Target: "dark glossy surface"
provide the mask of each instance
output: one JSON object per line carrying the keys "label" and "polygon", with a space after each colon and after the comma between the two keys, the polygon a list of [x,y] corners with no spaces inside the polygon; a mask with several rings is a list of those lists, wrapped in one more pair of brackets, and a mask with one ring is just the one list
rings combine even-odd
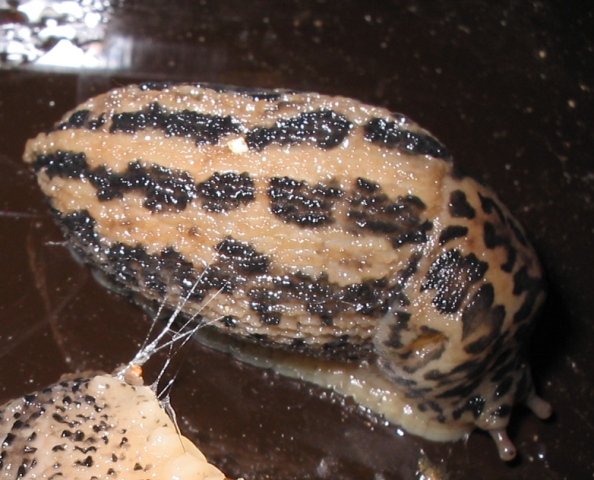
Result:
{"label": "dark glossy surface", "polygon": [[[126,1],[116,8],[109,28],[108,53],[117,59],[130,54],[130,70],[113,73],[49,73],[33,69],[0,72],[0,400],[35,389],[74,369],[98,368],[108,370],[130,359],[149,326],[148,320],[137,308],[105,290],[69,256],[30,175],[19,162],[26,139],[47,128],[67,110],[86,97],[123,83],[154,78],[170,78],[265,87],[282,87],[351,96],[407,114],[436,135],[451,150],[457,163],[492,186],[521,222],[540,254],[549,278],[550,294],[536,329],[532,351],[533,365],[540,392],[555,406],[555,418],[542,423],[519,407],[509,430],[521,457],[510,464],[501,463],[488,436],[475,432],[466,443],[435,444],[407,435],[402,436],[358,413],[355,405],[315,388],[238,364],[221,354],[190,344],[177,357],[177,376],[172,395],[182,430],[198,440],[205,453],[230,475],[251,478],[300,478],[415,479],[419,458],[425,456],[452,478],[568,479],[591,478],[594,473],[594,329],[591,275],[594,270],[594,203],[593,74],[594,23],[592,11],[576,2],[448,2],[180,1],[135,1]],[[159,359],[151,367],[156,375]]]}

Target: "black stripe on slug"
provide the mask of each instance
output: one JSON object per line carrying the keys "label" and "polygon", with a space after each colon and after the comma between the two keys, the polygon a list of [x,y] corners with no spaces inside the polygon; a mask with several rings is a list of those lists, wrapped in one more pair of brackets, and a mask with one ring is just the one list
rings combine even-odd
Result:
{"label": "black stripe on slug", "polygon": [[[189,291],[199,278],[191,263],[185,260],[183,256],[170,247],[164,249],[157,254],[149,254],[142,245],[131,246],[117,242],[109,246],[104,252],[106,264],[104,270],[106,280],[111,282],[120,289],[145,290],[165,298],[170,288],[179,286],[184,292]],[[195,292],[197,296],[203,292],[197,287]]]}
{"label": "black stripe on slug", "polygon": [[84,110],[80,110],[73,113],[66,121],[59,124],[55,127],[55,130],[62,130],[72,128],[82,128],[85,124],[87,120],[91,110],[85,109]]}
{"label": "black stripe on slug", "polygon": [[[405,372],[410,374],[415,372],[441,357],[445,350],[449,339],[440,331],[426,326],[421,326],[420,331],[416,332],[409,332],[408,341],[397,351],[399,367]],[[407,397],[412,398],[412,390],[407,391]]]}
{"label": "black stripe on slug", "polygon": [[347,213],[347,218],[356,229],[364,230],[379,234],[384,234],[390,241],[394,248],[399,248],[406,244],[416,244],[425,243],[428,239],[427,233],[432,229],[433,224],[422,216],[426,207],[423,201],[418,197],[412,195],[400,196],[395,200],[390,199],[383,191],[380,185],[358,177],[354,190],[347,199],[350,208]]}
{"label": "black stripe on slug", "polygon": [[262,324],[275,326],[280,324],[282,316],[282,305],[281,298],[282,292],[277,289],[270,289],[263,287],[258,287],[248,290],[248,296],[250,299],[249,305],[251,309],[259,314]]}
{"label": "black stripe on slug", "polygon": [[259,277],[257,282],[249,284],[254,286],[248,289],[248,294],[250,298],[250,308],[260,314],[263,323],[268,324],[275,319],[282,321],[282,315],[286,304],[296,302],[302,305],[304,310],[319,319],[322,325],[332,326],[336,317],[344,312],[356,312],[361,315],[377,318],[386,314],[389,305],[400,304],[409,304],[408,300],[402,291],[402,285],[388,283],[385,279],[369,279],[364,282],[342,286],[334,282],[330,282],[327,275],[323,274],[315,278],[301,272],[297,272],[264,278]]}
{"label": "black stripe on slug", "polygon": [[320,110],[311,112],[305,112],[296,117],[278,120],[273,127],[257,127],[246,134],[246,141],[250,149],[257,150],[262,150],[271,144],[286,145],[294,145],[311,142],[317,147],[323,149],[330,149],[340,145],[348,135],[352,126],[346,117],[331,110]]}
{"label": "black stripe on slug", "polygon": [[438,243],[439,241],[439,245],[443,245],[452,240],[456,238],[465,237],[468,233],[468,228],[464,226],[458,225],[452,225],[443,229],[440,233]]}
{"label": "black stripe on slug", "polygon": [[511,414],[512,408],[509,404],[502,404],[495,410],[490,413],[490,415],[501,418],[509,416]]}
{"label": "black stripe on slug", "polygon": [[304,227],[315,227],[327,225],[334,221],[333,213],[335,201],[344,194],[338,186],[318,184],[312,187],[306,181],[300,181],[287,177],[272,177],[267,192],[270,202],[270,209],[273,214],[281,218],[288,223],[294,223]]}
{"label": "black stripe on slug", "polygon": [[385,346],[396,349],[401,349],[404,345],[402,342],[402,331],[408,331],[408,324],[411,317],[411,313],[404,311],[393,311],[392,314],[395,319],[389,323],[389,334],[388,338],[384,343]]}
{"label": "black stripe on slug", "polygon": [[33,163],[36,171],[44,169],[49,178],[57,177],[66,178],[87,178],[96,189],[98,201],[107,201],[123,197],[126,193],[134,191],[140,192],[145,198],[143,206],[153,212],[170,211],[183,211],[191,201],[199,197],[205,210],[216,212],[229,211],[255,200],[255,188],[254,183],[247,173],[237,174],[233,172],[220,173],[216,172],[206,180],[196,185],[191,174],[187,171],[170,169],[157,164],[144,164],[138,161],[129,163],[124,172],[114,172],[102,166],[90,170],[84,152],[58,151],[53,154],[39,155]]}
{"label": "black stripe on slug", "polygon": [[454,190],[450,195],[450,200],[448,205],[449,211],[451,216],[455,218],[463,218],[472,219],[475,217],[476,213],[475,209],[470,204],[467,200],[466,195],[463,191],[459,190]]}
{"label": "black stripe on slug", "polygon": [[499,305],[493,306],[495,292],[492,284],[489,283],[482,286],[465,308],[462,315],[463,332],[462,339],[468,341],[468,337],[474,334],[479,334],[480,337],[463,346],[466,353],[473,354],[477,354],[481,353],[490,346],[500,335],[506,313],[504,305]]}
{"label": "black stripe on slug", "polygon": [[56,152],[45,155],[41,154],[36,157],[32,164],[36,173],[44,169],[47,176],[51,179],[55,177],[66,178],[83,178],[89,170],[85,152],[78,152],[58,150]]}
{"label": "black stripe on slug", "polygon": [[437,382],[438,386],[442,387],[446,387],[457,381],[451,378],[463,378],[468,380],[472,380],[483,377],[487,370],[493,370],[496,365],[500,365],[508,360],[511,353],[513,353],[513,349],[509,349],[500,354],[501,349],[506,336],[505,332],[500,337],[496,339],[492,347],[488,353],[482,357],[472,356],[471,359],[459,364],[449,371],[443,372],[436,369],[426,373],[424,376],[425,379]]}
{"label": "black stripe on slug", "polygon": [[480,260],[472,253],[464,257],[458,249],[451,249],[442,254],[432,263],[426,276],[426,283],[421,287],[421,291],[430,290],[437,290],[432,302],[440,313],[452,313],[458,311],[465,298],[471,285],[483,278],[488,268],[488,263]]}
{"label": "black stripe on slug", "polygon": [[246,172],[239,174],[232,172],[220,173],[216,171],[213,175],[203,182],[199,183],[197,187],[197,193],[202,202],[202,207],[206,210],[214,212],[220,212],[229,211],[251,202],[255,199],[255,188],[253,179]]}
{"label": "black stripe on slug", "polygon": [[55,131],[71,129],[80,129],[85,128],[91,130],[96,130],[101,127],[106,123],[106,119],[105,114],[101,114],[98,118],[91,118],[91,111],[87,109],[83,109],[74,112],[67,120],[57,124],[49,131]]}
{"label": "black stripe on slug", "polygon": [[224,262],[234,266],[240,272],[244,274],[254,274],[267,273],[269,268],[270,261],[268,256],[259,252],[249,243],[235,239],[231,237],[228,237],[215,247],[219,257],[219,262]]}
{"label": "black stripe on slug", "polygon": [[97,197],[101,202],[123,197],[127,192],[138,191],[146,198],[142,205],[153,212],[170,211],[183,211],[186,207],[197,195],[197,190],[192,176],[186,171],[169,169],[157,164],[144,165],[139,162],[131,162],[123,173],[111,171],[102,166],[88,172],[87,176],[97,189]]}
{"label": "black stripe on slug", "polygon": [[527,272],[527,268],[524,266],[515,273],[513,278],[514,282],[513,295],[522,295],[525,291],[525,297],[523,303],[514,315],[514,322],[520,322],[530,317],[534,310],[538,297],[543,289],[543,278],[530,276]]}
{"label": "black stripe on slug", "polygon": [[517,251],[511,244],[507,244],[506,247],[508,256],[506,261],[505,263],[501,265],[501,269],[506,272],[508,273],[512,273],[517,257]]}
{"label": "black stripe on slug", "polygon": [[517,240],[524,246],[528,246],[528,242],[526,238],[521,229],[515,221],[514,219],[508,217],[507,219],[510,228]]}
{"label": "black stripe on slug", "polygon": [[114,114],[111,120],[110,133],[116,133],[120,132],[131,134],[150,128],[163,131],[168,136],[185,137],[195,139],[197,144],[216,144],[222,136],[240,132],[240,123],[232,117],[207,114],[189,110],[167,113],[167,111],[156,102],[149,105],[142,110],[134,112],[125,112]]}
{"label": "black stripe on slug", "polygon": [[487,214],[491,214],[495,213],[499,218],[502,222],[506,222],[506,218],[500,205],[492,198],[487,196],[483,196],[482,194],[478,193],[481,204],[482,211]]}
{"label": "black stripe on slug", "polygon": [[270,266],[270,260],[268,256],[256,250],[254,246],[247,242],[241,241],[229,236],[214,247],[217,254],[216,260],[202,271],[196,281],[196,287],[186,282],[187,291],[194,290],[190,295],[191,299],[199,302],[203,300],[209,290],[220,290],[224,293],[231,294],[239,285],[246,286],[259,284],[263,277],[267,277]]}
{"label": "black stripe on slug", "polygon": [[462,415],[466,412],[471,412],[473,416],[476,420],[482,413],[486,402],[485,398],[479,395],[477,395],[469,398],[463,406],[453,411],[452,415],[455,420],[460,419]]}
{"label": "black stripe on slug", "polygon": [[479,386],[483,382],[482,378],[478,377],[478,378],[466,382],[456,383],[454,387],[446,390],[436,396],[437,399],[446,398],[468,398]]}
{"label": "black stripe on slug", "polygon": [[501,245],[506,244],[507,238],[499,235],[494,224],[488,221],[484,223],[484,232],[483,238],[485,245],[488,249],[493,249]]}
{"label": "black stripe on slug", "polygon": [[328,357],[332,359],[342,359],[347,361],[351,361],[369,357],[369,354],[373,351],[373,347],[370,341],[366,340],[357,344],[353,344],[352,338],[347,335],[343,335],[335,340],[323,344],[321,352],[319,351],[314,351],[314,354],[316,354]]}
{"label": "black stripe on slug", "polygon": [[427,134],[416,133],[411,131],[402,129],[398,123],[394,121],[390,121],[380,118],[373,118],[364,126],[365,134],[365,139],[375,144],[391,149],[395,149],[402,153],[417,155],[429,155],[435,158],[447,160],[451,156],[449,151],[433,137]]}
{"label": "black stripe on slug", "polygon": [[90,246],[99,246],[99,236],[95,230],[96,222],[87,210],[76,211],[65,215],[54,209],[54,212],[60,224],[67,230],[69,237],[75,237],[75,243]]}
{"label": "black stripe on slug", "polygon": [[236,316],[231,315],[227,315],[222,317],[217,321],[220,323],[225,327],[231,329],[236,327],[239,325],[240,321]]}
{"label": "black stripe on slug", "polygon": [[501,381],[499,383],[493,395],[493,398],[496,399],[503,397],[510,391],[514,383],[512,376],[507,376]]}

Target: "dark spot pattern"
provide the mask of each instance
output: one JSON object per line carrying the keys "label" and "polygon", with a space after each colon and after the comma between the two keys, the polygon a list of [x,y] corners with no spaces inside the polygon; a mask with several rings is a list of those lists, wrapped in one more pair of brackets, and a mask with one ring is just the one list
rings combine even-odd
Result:
{"label": "dark spot pattern", "polygon": [[140,191],[145,198],[144,206],[148,209],[155,212],[171,210],[182,211],[192,199],[196,197],[196,187],[190,174],[183,171],[176,171],[154,164],[146,166],[138,162],[131,162],[124,172],[113,172],[102,166],[92,169],[88,166],[85,154],[66,151],[58,151],[54,154],[46,155],[39,155],[34,162],[34,167],[36,171],[44,170],[50,179],[54,177],[88,179],[97,190],[97,196],[100,201],[107,201],[124,196],[129,191]]}
{"label": "dark spot pattern", "polygon": [[203,182],[199,183],[197,187],[197,193],[202,202],[202,205],[205,210],[219,213],[232,210],[255,200],[255,188],[253,179],[246,173],[237,174],[233,172],[229,172],[223,173],[215,172],[212,176]]}
{"label": "dark spot pattern", "polygon": [[463,226],[459,225],[450,225],[443,229],[440,233],[438,241],[439,245],[443,245],[454,239],[466,236],[468,233],[468,227]]}
{"label": "dark spot pattern", "polygon": [[507,253],[508,257],[505,263],[501,265],[501,269],[506,272],[510,274],[513,270],[517,259],[517,250],[510,244],[506,244]]}
{"label": "dark spot pattern", "polygon": [[503,397],[508,394],[508,393],[513,385],[513,379],[510,375],[501,381],[497,387],[494,394],[494,399],[502,398]]}
{"label": "dark spot pattern", "polygon": [[336,359],[348,361],[355,361],[364,358],[368,358],[373,348],[370,341],[368,340],[358,344],[353,344],[352,339],[347,335],[343,335],[336,339],[323,345],[321,352],[318,353],[319,356],[324,356]]}
{"label": "dark spot pattern", "polygon": [[267,273],[270,264],[269,257],[256,251],[249,243],[241,241],[228,237],[217,245],[216,248],[220,258],[225,260],[234,265],[239,271],[252,274],[259,273]]}
{"label": "dark spot pattern", "polygon": [[460,408],[455,410],[452,414],[454,419],[460,419],[462,415],[466,412],[470,412],[476,420],[478,419],[482,413],[484,409],[486,402],[485,398],[479,395],[469,397],[464,405]]}
{"label": "dark spot pattern", "polygon": [[140,245],[133,247],[120,243],[115,243],[107,249],[105,255],[109,265],[108,276],[113,280],[115,284],[127,288],[138,286],[165,296],[169,285],[178,285],[188,291],[192,288],[195,280],[196,274],[191,263],[186,261],[181,255],[171,248],[166,249],[158,254],[152,255],[147,253],[145,248]]}
{"label": "dark spot pattern", "polygon": [[263,324],[276,326],[280,324],[283,306],[280,301],[283,292],[279,290],[274,290],[267,288],[254,288],[249,290],[248,295],[250,298],[250,308],[260,314],[260,318]]}
{"label": "dark spot pattern", "polygon": [[341,189],[335,186],[319,184],[312,187],[305,182],[292,179],[288,177],[272,177],[267,191],[270,202],[270,208],[272,213],[288,223],[294,223],[306,227],[322,226],[333,222],[333,207],[335,202],[343,193]]}
{"label": "dark spot pattern", "polygon": [[510,273],[513,271],[517,258],[517,250],[511,245],[509,230],[505,224],[494,224],[485,220],[483,234],[483,240],[487,249],[494,249],[498,247],[504,247],[507,253],[507,260],[499,267],[505,272]]}
{"label": "dark spot pattern", "polygon": [[67,120],[56,125],[53,129],[55,131],[71,129],[80,129],[84,128],[92,130],[96,130],[101,127],[107,122],[104,114],[102,114],[97,118],[90,118],[91,111],[87,109],[82,110],[79,110],[73,113]]}
{"label": "dark spot pattern", "polygon": [[390,322],[389,326],[390,332],[388,338],[384,343],[384,345],[391,348],[398,349],[402,348],[404,345],[402,341],[402,333],[408,330],[408,325],[411,317],[411,313],[404,311],[399,311],[397,310],[392,313],[394,320]]}
{"label": "dark spot pattern", "polygon": [[492,413],[491,411],[491,415],[497,417],[506,417],[510,415],[511,413],[511,406],[508,404],[503,404],[499,406]]}
{"label": "dark spot pattern", "polygon": [[91,182],[97,189],[97,196],[100,201],[107,201],[118,198],[122,198],[126,193],[136,191],[140,192],[144,198],[143,206],[153,212],[172,211],[183,211],[191,200],[197,197],[197,192],[193,177],[188,172],[170,169],[156,164],[144,165],[139,162],[130,162],[125,172],[119,173],[110,171],[102,166],[91,171],[87,174]]}
{"label": "dark spot pattern", "polygon": [[[99,399],[89,393],[91,378],[80,377],[65,379],[38,392],[11,401],[5,409],[0,408],[0,423],[6,426],[16,410],[21,422],[15,422],[0,446],[0,470],[6,473],[14,472],[11,478],[24,478],[43,476],[40,467],[53,470],[48,478],[70,478],[67,470],[93,469],[90,479],[102,477],[106,471],[108,476],[118,475],[117,462],[125,462],[124,468],[148,471],[153,465],[144,466],[127,455],[131,446],[126,436],[127,426],[118,425],[118,413],[110,410],[109,396]],[[53,438],[48,437],[49,445],[45,445],[54,455],[48,462],[39,458],[39,447],[44,446],[44,440],[35,433],[25,435],[22,429],[35,430],[41,427],[53,432]],[[130,390],[135,388],[123,384],[121,388],[127,389],[129,395],[134,395]],[[114,465],[102,465],[104,460],[110,458]],[[107,392],[114,385],[107,383]],[[42,425],[36,424],[37,419],[43,421]]]}
{"label": "dark spot pattern", "polygon": [[297,302],[303,305],[306,311],[320,320],[323,325],[331,326],[335,317],[344,311],[353,311],[369,317],[378,318],[384,315],[391,304],[408,304],[408,299],[404,296],[401,285],[391,285],[385,279],[373,280],[368,280],[361,283],[347,285],[342,287],[328,280],[326,275],[315,278],[301,272],[272,277],[264,282],[258,282],[259,286],[250,290],[249,295],[252,301],[250,307],[255,311],[261,314],[263,323],[271,322],[270,317],[280,320],[280,313],[284,310],[284,306],[292,302]]}
{"label": "dark spot pattern", "polygon": [[514,283],[513,294],[518,295],[525,293],[525,298],[522,304],[518,310],[514,315],[514,322],[520,322],[527,319],[533,313],[538,297],[542,292],[544,287],[542,278],[530,276],[527,271],[527,267],[524,266],[515,273],[513,279]]}
{"label": "dark spot pattern", "polygon": [[[257,283],[260,276],[267,276],[270,262],[268,256],[260,253],[250,244],[228,236],[214,248],[218,255],[215,260],[201,272],[193,272],[184,274],[187,279],[190,274],[192,279],[191,286],[192,290],[189,298],[194,301],[202,301],[209,291],[221,291],[229,295],[240,285],[248,285]],[[187,290],[190,284],[186,279],[185,290]]]}
{"label": "dark spot pattern", "polygon": [[450,159],[450,152],[433,137],[427,134],[422,134],[402,129],[399,123],[379,118],[373,118],[364,126],[365,134],[365,139],[375,144],[391,149],[395,149],[402,153],[414,155],[429,155],[435,158],[444,159]]}
{"label": "dark spot pattern", "polygon": [[433,228],[432,223],[422,216],[426,207],[420,198],[411,195],[398,197],[395,201],[391,200],[382,190],[380,186],[359,177],[356,184],[356,189],[348,199],[350,207],[346,217],[358,229],[377,233],[386,234],[394,248],[399,248],[406,244],[422,244],[428,240],[428,232]]}
{"label": "dark spot pattern", "polygon": [[492,198],[482,194],[478,193],[479,198],[481,203],[481,207],[483,211],[487,214],[491,214],[495,213],[499,218],[500,221],[505,223],[506,218],[499,204]]}
{"label": "dark spot pattern", "polygon": [[317,147],[326,150],[338,146],[348,135],[352,126],[345,116],[330,110],[320,110],[312,112],[305,112],[296,117],[278,120],[273,127],[267,128],[263,127],[254,129],[247,133],[246,140],[249,148],[255,150],[262,150],[271,144],[286,145],[296,145],[311,142]]}
{"label": "dark spot pattern", "polygon": [[187,110],[169,113],[156,102],[149,105],[142,110],[134,112],[126,112],[114,114],[111,120],[110,132],[132,134],[148,129],[162,130],[166,136],[185,137],[194,139],[197,144],[217,144],[221,137],[241,131],[240,124],[232,116],[221,116]]}
{"label": "dark spot pattern", "polygon": [[[191,301],[202,302],[209,292],[222,290],[223,294],[231,294],[240,284],[251,300],[250,308],[259,314],[263,324],[276,325],[282,321],[283,306],[291,302],[303,305],[305,310],[325,325],[332,325],[335,317],[343,312],[353,312],[373,318],[384,316],[390,305],[405,307],[410,302],[403,292],[404,281],[400,279],[392,283],[384,279],[370,279],[363,282],[341,286],[330,281],[326,275],[315,278],[299,272],[282,275],[270,275],[270,261],[268,256],[258,252],[250,244],[229,237],[216,246],[217,258],[201,272],[170,247],[157,254],[149,254],[142,245],[131,246],[115,243],[104,249],[102,254],[105,258],[107,279],[123,289],[140,289],[154,292],[160,297],[164,297],[172,289],[178,289],[181,295],[189,295]],[[75,216],[80,217],[85,228],[82,235],[96,238],[93,221],[86,212],[81,212]],[[235,327],[241,320],[234,317],[222,319],[223,324],[229,328]],[[328,354],[333,350],[329,347],[323,347]],[[359,345],[352,345],[355,350],[360,349]],[[407,274],[403,272],[402,277],[407,279]],[[346,351],[345,346],[339,348]]]}
{"label": "dark spot pattern", "polygon": [[231,329],[239,325],[240,321],[238,318],[232,315],[227,315],[222,317],[219,321],[219,322],[227,328]]}
{"label": "dark spot pattern", "polygon": [[69,237],[74,237],[74,242],[82,248],[82,247],[90,245],[96,247],[99,245],[99,235],[96,233],[95,228],[96,222],[87,210],[76,211],[69,214],[63,215],[58,210],[53,210],[54,215],[58,218],[59,223],[63,225]]}
{"label": "dark spot pattern", "polygon": [[476,211],[468,201],[466,195],[463,191],[459,190],[455,190],[450,194],[450,198],[448,206],[449,210],[451,216],[455,218],[463,218],[472,219],[476,216]]}
{"label": "dark spot pattern", "polygon": [[483,238],[485,245],[489,249],[493,249],[499,246],[507,244],[507,237],[499,235],[496,228],[494,224],[488,221],[485,221],[484,226],[484,233]]}
{"label": "dark spot pattern", "polygon": [[[34,164],[36,170],[44,170],[49,177],[73,178],[88,179],[97,190],[97,198],[101,201],[108,201],[124,197],[127,193],[136,191],[145,197],[144,207],[153,212],[173,211],[182,212],[191,201],[199,197],[205,210],[219,213],[232,210],[253,201],[256,193],[253,179],[246,173],[237,174],[233,172],[216,172],[203,182],[196,184],[192,176],[187,171],[175,170],[155,164],[144,164],[140,162],[130,162],[123,172],[114,172],[102,166],[90,170],[84,153],[59,151],[54,154],[38,156]],[[333,190],[320,188],[314,192],[330,195]]]}
{"label": "dark spot pattern", "polygon": [[509,227],[518,241],[524,246],[526,247],[528,246],[528,242],[526,238],[521,229],[513,219],[509,218],[508,217],[508,221]]}
{"label": "dark spot pattern", "polygon": [[84,178],[89,170],[85,152],[75,152],[59,150],[53,153],[45,155],[38,155],[33,163],[34,170],[37,172],[43,170],[51,180],[55,177],[66,178]]}
{"label": "dark spot pattern", "polygon": [[500,337],[502,328],[506,313],[504,305],[499,305],[493,306],[495,293],[493,285],[489,283],[482,286],[465,308],[462,315],[462,324],[463,326],[462,339],[468,342],[468,337],[474,336],[477,332],[480,337],[465,345],[464,350],[470,354],[479,354],[492,345],[496,339]]}
{"label": "dark spot pattern", "polygon": [[[402,346],[398,351],[398,356],[400,357],[402,370],[410,375],[434,361],[440,359],[446,348],[447,338],[444,334],[437,330],[423,325],[421,326],[419,334],[410,342]],[[414,398],[409,391],[407,395],[410,398]]]}
{"label": "dark spot pattern", "polygon": [[474,253],[463,256],[459,250],[453,249],[442,254],[433,262],[427,274],[427,280],[420,290],[437,290],[432,302],[440,313],[452,313],[458,311],[467,294],[471,284],[475,283],[482,279],[488,268],[488,263],[478,259]]}
{"label": "dark spot pattern", "polygon": [[437,395],[436,398],[444,399],[449,398],[466,398],[472,395],[472,394],[477,388],[481,384],[482,380],[480,377],[476,377],[475,379],[463,381],[458,383],[453,387],[442,392]]}
{"label": "dark spot pattern", "polygon": [[407,283],[410,278],[418,271],[419,264],[422,258],[422,253],[418,252],[414,252],[408,259],[404,268],[398,272],[398,280],[399,284],[403,285]]}

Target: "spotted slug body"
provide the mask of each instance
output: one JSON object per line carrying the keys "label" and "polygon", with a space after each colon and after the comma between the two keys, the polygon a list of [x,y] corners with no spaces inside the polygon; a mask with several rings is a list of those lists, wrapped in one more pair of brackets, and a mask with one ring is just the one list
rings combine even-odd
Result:
{"label": "spotted slug body", "polygon": [[197,447],[179,433],[173,421],[166,413],[152,388],[128,383],[122,378],[97,372],[88,372],[81,374],[67,374],[54,384],[10,401],[0,407],[0,479],[58,479],[81,480],[94,479],[225,480],[224,474],[206,460]]}
{"label": "spotted slug body", "polygon": [[148,83],[116,89],[91,99],[67,114],[51,130],[28,142],[24,158],[34,169],[55,216],[77,255],[120,289],[148,300],[171,305],[188,296],[183,310],[236,337],[324,358],[371,362],[426,423],[475,426],[503,435],[514,403],[524,400],[538,410],[524,351],[533,318],[544,297],[542,269],[521,227],[490,189],[456,169],[445,146],[407,117],[344,98],[283,91],[255,91],[207,86]]}

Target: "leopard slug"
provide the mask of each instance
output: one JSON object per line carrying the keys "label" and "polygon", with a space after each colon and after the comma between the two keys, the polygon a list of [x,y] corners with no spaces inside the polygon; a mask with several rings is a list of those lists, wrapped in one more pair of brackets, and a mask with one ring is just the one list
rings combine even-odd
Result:
{"label": "leopard slug", "polygon": [[93,371],[65,374],[56,383],[11,400],[0,406],[0,478],[33,478],[54,479],[63,478],[73,480],[122,478],[144,480],[226,480],[225,475],[208,460],[194,443],[180,433],[168,396],[163,399],[157,393],[160,375],[153,385],[145,386],[142,376],[142,365],[156,352],[174,344],[180,345],[192,331],[171,334],[175,313],[156,338],[141,347],[133,360],[117,369],[111,374]]}
{"label": "leopard slug", "polygon": [[[491,190],[454,166],[448,150],[429,133],[403,115],[346,98],[278,90],[264,91],[196,84],[147,83],[118,88],[91,99],[65,115],[52,129],[29,141],[24,154],[76,256],[92,266],[112,286],[145,302],[174,305],[188,295],[183,310],[232,338],[276,348],[316,365],[325,362],[356,370],[360,364],[373,369],[383,388],[405,405],[400,414],[385,417],[415,433],[438,440],[457,439],[477,427],[491,432],[504,459],[514,458],[515,449],[505,432],[514,403],[525,402],[541,419],[550,415],[550,405],[535,394],[525,352],[535,315],[545,296],[541,264],[518,223]],[[214,302],[206,302],[211,293],[221,291]]]}

